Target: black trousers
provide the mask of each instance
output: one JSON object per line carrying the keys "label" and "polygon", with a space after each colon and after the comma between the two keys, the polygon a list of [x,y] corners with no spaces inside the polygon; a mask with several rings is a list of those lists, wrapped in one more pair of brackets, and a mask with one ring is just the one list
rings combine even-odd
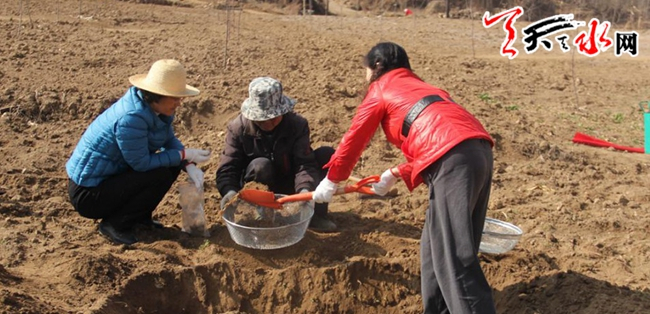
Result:
{"label": "black trousers", "polygon": [[493,166],[493,157],[490,145],[486,140],[473,139],[461,142],[423,172],[423,177],[429,188],[429,206],[421,239],[421,287],[425,313],[451,313],[455,314],[478,313],[492,314],[496,312],[491,289],[482,270],[477,256],[481,239],[490,194]]}
{"label": "black trousers", "polygon": [[121,174],[108,178],[95,187],[86,187],[80,186],[69,180],[68,192],[72,205],[81,216],[93,219],[103,219],[119,230],[127,230],[133,227],[137,222],[151,218],[152,213],[176,180],[181,170],[181,166],[168,168],[160,168],[144,172],[138,172],[131,170]]}
{"label": "black trousers", "polygon": [[[276,176],[273,164],[271,160],[262,156],[251,161],[245,171],[243,178],[244,183],[253,181],[261,183],[267,186],[276,193],[285,194],[289,195],[295,193],[295,184],[293,179],[289,180],[279,180]],[[328,163],[335,151],[332,147],[326,146],[317,148],[314,152],[317,165],[320,170],[319,176],[317,183],[326,177],[328,169],[322,169],[323,166]],[[328,203],[315,203],[314,215],[325,216],[328,212]]]}

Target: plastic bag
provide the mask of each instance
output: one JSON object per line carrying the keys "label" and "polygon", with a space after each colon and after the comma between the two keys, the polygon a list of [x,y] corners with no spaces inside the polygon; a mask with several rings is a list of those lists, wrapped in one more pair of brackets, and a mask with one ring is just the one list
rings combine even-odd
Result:
{"label": "plastic bag", "polygon": [[192,181],[179,184],[178,190],[180,194],[179,198],[179,202],[182,208],[182,231],[196,236],[210,237],[209,232],[206,227],[206,222],[204,208],[204,196],[203,189],[199,189]]}

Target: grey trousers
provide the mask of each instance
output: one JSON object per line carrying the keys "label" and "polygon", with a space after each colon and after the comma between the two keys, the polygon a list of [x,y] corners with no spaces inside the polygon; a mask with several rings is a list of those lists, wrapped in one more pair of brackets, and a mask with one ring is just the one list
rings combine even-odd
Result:
{"label": "grey trousers", "polygon": [[421,239],[421,290],[424,306],[424,313],[451,313],[455,314],[476,313],[496,313],[491,289],[480,266],[478,254],[490,193],[493,167],[493,156],[489,142],[478,139],[471,139],[460,143],[424,171],[422,175],[429,188],[429,206]]}

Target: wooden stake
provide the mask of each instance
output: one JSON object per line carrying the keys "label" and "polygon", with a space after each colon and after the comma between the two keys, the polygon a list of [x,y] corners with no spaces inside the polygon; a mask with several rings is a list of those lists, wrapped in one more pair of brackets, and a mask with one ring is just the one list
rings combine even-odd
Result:
{"label": "wooden stake", "polygon": [[237,31],[237,42],[239,42],[240,27],[241,21],[241,16],[243,12],[243,8],[241,6],[238,11],[239,12],[238,14]]}
{"label": "wooden stake", "polygon": [[29,9],[30,5],[30,0],[27,0],[27,13],[30,24],[30,28],[34,28],[33,22],[31,18],[31,14]]}
{"label": "wooden stake", "polygon": [[575,50],[577,49],[572,49],[572,78],[574,90],[574,92],[576,100],[576,107],[580,106],[579,105],[579,97],[578,93],[577,88],[575,73]]}
{"label": "wooden stake", "polygon": [[224,56],[224,68],[227,68],[228,52],[229,30],[230,32],[230,7],[228,1],[229,0],[226,0],[226,37],[224,49],[225,49]]}
{"label": "wooden stake", "polygon": [[20,0],[20,10],[19,27],[19,34],[20,34],[22,27],[22,23],[23,7],[23,0]]}
{"label": "wooden stake", "polygon": [[472,7],[472,1],[470,0],[469,3],[470,20],[471,24],[471,34],[472,50],[472,54],[473,58],[476,58],[475,51],[474,32],[474,25]]}
{"label": "wooden stake", "polygon": [[448,18],[450,17],[450,1],[448,0],[446,0],[446,6],[445,17]]}

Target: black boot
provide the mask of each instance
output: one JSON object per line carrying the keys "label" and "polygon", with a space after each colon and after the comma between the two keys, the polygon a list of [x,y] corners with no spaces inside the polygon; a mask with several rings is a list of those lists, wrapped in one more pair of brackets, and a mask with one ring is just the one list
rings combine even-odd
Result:
{"label": "black boot", "polygon": [[337,227],[335,223],[328,218],[327,215],[321,215],[315,214],[312,218],[309,225],[309,229],[319,232],[332,232],[336,231]]}
{"label": "black boot", "polygon": [[141,220],[136,223],[147,228],[152,229],[163,229],[164,227],[164,225],[160,222],[151,218],[146,218]]}
{"label": "black boot", "polygon": [[118,230],[108,222],[106,220],[102,220],[99,225],[98,229],[101,234],[116,243],[130,245],[139,241],[137,239],[131,230]]}

